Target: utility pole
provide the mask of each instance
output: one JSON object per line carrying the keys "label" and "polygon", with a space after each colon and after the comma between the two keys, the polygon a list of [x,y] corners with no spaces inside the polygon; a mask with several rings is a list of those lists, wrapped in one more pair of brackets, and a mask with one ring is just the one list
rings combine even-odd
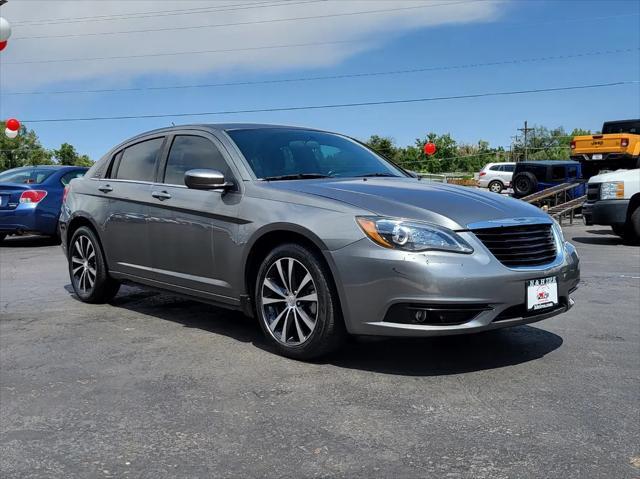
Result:
{"label": "utility pole", "polygon": [[528,159],[528,132],[534,130],[534,128],[528,128],[528,123],[525,119],[524,126],[524,128],[518,130],[523,132],[524,138],[524,143],[525,155],[524,160],[527,161]]}

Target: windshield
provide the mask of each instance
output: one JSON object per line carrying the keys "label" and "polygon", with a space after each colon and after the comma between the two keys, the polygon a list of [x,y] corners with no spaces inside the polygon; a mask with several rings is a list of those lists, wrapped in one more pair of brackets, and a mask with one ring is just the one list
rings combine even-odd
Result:
{"label": "windshield", "polygon": [[405,173],[367,148],[348,138],[333,134],[308,130],[279,128],[266,128],[262,129],[231,130],[227,132],[242,152],[256,176],[261,179],[297,179],[330,177],[384,176],[406,177]]}
{"label": "windshield", "polygon": [[16,168],[0,173],[0,183],[38,184],[42,184],[46,179],[56,171],[52,169],[38,168]]}

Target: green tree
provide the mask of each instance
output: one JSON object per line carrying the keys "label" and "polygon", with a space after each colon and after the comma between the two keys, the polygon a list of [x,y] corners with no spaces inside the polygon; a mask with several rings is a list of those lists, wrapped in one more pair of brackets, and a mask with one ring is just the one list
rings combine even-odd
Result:
{"label": "green tree", "polygon": [[8,138],[4,133],[6,127],[4,122],[0,122],[0,171],[27,165],[38,165],[53,164],[51,152],[44,148],[41,144],[36,134],[33,130],[29,130],[23,125],[20,129],[18,136],[13,139]]}
{"label": "green tree", "polygon": [[76,150],[74,146],[66,142],[61,145],[59,149],[53,151],[53,156],[57,159],[58,163],[62,165],[81,166],[91,166],[93,163],[87,155],[79,155]]}
{"label": "green tree", "polygon": [[398,148],[394,144],[393,139],[388,137],[383,137],[376,135],[372,135],[365,143],[371,148],[380,154],[384,156],[389,159],[394,160],[398,152]]}
{"label": "green tree", "polygon": [[570,153],[570,144],[571,140],[574,136],[591,134],[591,131],[577,128],[568,134],[563,127],[559,127],[551,129],[541,126],[535,126],[531,132],[528,133],[526,146],[523,137],[519,137],[513,147],[513,158],[517,161],[525,159],[525,149],[529,160],[568,160]]}

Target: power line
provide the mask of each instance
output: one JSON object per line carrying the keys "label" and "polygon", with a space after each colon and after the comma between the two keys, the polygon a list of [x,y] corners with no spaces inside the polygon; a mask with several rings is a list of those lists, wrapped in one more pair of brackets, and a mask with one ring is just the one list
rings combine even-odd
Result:
{"label": "power line", "polygon": [[276,23],[341,17],[370,14],[385,13],[413,10],[437,7],[472,3],[475,1],[486,1],[484,0],[463,0],[459,1],[434,4],[425,4],[416,6],[400,7],[386,9],[368,10],[353,12],[339,13],[277,19],[248,21],[217,24],[206,24],[190,26],[155,28],[149,29],[127,30],[107,32],[98,32],[52,35],[30,36],[17,37],[13,40],[64,38],[94,36],[115,35],[137,33],[146,33],[166,31],[189,30],[193,29],[226,27]]}
{"label": "power line", "polygon": [[148,87],[112,88],[102,89],[69,90],[47,91],[29,91],[0,93],[5,96],[20,95],[67,94],[81,93],[85,94],[96,93],[113,93],[143,91],[158,91],[176,89],[189,89],[234,86],[244,86],[285,83],[330,80],[408,74],[436,71],[465,69],[516,64],[540,62],[594,56],[626,53],[640,51],[640,47],[614,50],[589,52],[522,59],[515,59],[492,62],[465,64],[384,71],[364,72],[345,74],[304,77],[298,77],[282,79],[213,83]]}
{"label": "power line", "polygon": [[216,12],[221,12],[273,7],[323,2],[328,0],[306,0],[302,1],[282,0],[275,1],[266,1],[241,4],[235,4],[219,5],[215,7],[203,7],[187,9],[181,9],[121,14],[107,15],[63,18],[48,20],[38,20],[18,22],[13,22],[12,26],[25,27],[44,25],[48,26],[52,25],[76,23],[84,23],[88,21],[112,21],[132,19],[138,19],[169,16],[180,16]]}
{"label": "power line", "polygon": [[343,40],[341,41],[313,42],[309,43],[287,44],[229,49],[223,49],[195,51],[147,54],[104,57],[61,59],[22,61],[18,62],[4,62],[3,65],[19,65],[30,64],[53,63],[71,62],[92,61],[98,61],[126,59],[171,56],[190,54],[230,53],[229,52],[249,51],[288,48],[340,44],[344,44],[358,42],[355,40]]}
{"label": "power line", "polygon": [[[450,6],[477,2],[488,1],[489,0],[460,0],[462,1],[387,9],[342,13],[303,17],[265,20],[222,24],[210,24],[180,27],[170,27],[155,29],[133,30],[105,32],[98,32],[55,35],[31,36],[17,37],[13,40],[19,39],[22,40],[56,38],[63,38],[112,35],[138,33],[147,33],[164,31],[198,29],[261,24],[317,19],[366,14],[370,14],[390,12],[444,6]],[[626,14],[599,16],[595,16],[579,18],[569,18],[533,23],[536,25],[545,25],[561,23],[592,22],[596,21],[619,18],[627,19],[631,17],[635,17],[640,16],[638,13],[628,13]],[[519,27],[523,25],[531,25],[531,22],[510,23],[502,26]]]}
{"label": "power line", "polygon": [[317,105],[292,106],[252,109],[233,110],[205,112],[182,112],[166,114],[125,115],[115,116],[35,119],[23,121],[27,123],[66,122],[119,120],[136,119],[167,118],[208,116],[253,113],[310,110],[344,108],[398,104],[402,104],[452,100],[467,99],[540,93],[602,88],[640,83],[640,81],[634,80],[632,81],[622,81],[596,84],[549,88],[496,92],[423,98],[344,103]]}
{"label": "power line", "polygon": [[[348,43],[356,43],[362,40],[344,40],[340,41],[318,42],[294,44],[286,44],[266,46],[260,46],[232,49],[201,50],[191,51],[169,52],[128,55],[109,56],[99,57],[89,57],[60,59],[30,60],[14,62],[3,62],[3,65],[15,65],[36,64],[91,61],[101,61],[144,58],[149,57],[178,56],[194,54],[228,53],[233,52],[295,47],[311,46]],[[580,19],[563,19],[562,22],[569,22],[586,20],[591,21],[620,17],[638,16],[639,14],[597,17],[592,17]],[[546,22],[549,23],[558,23],[556,22]]]}

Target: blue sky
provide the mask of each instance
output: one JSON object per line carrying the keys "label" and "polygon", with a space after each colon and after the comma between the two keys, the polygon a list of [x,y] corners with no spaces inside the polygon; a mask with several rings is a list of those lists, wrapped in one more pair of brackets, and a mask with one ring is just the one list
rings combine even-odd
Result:
{"label": "blue sky", "polygon": [[[0,116],[23,119],[108,116],[245,109],[414,98],[555,87],[640,79],[640,1],[524,1],[486,2],[482,10],[470,12],[469,4],[452,5],[441,18],[433,19],[439,7],[384,16],[389,22],[373,22],[370,15],[297,22],[296,32],[289,23],[275,23],[258,32],[252,25],[216,29],[215,35],[204,28],[188,37],[179,31],[125,35],[19,40],[23,36],[130,29],[166,26],[165,19],[151,18],[56,26],[20,26],[26,20],[135,12],[157,11],[183,7],[183,3],[161,1],[131,2],[111,2],[89,2],[82,13],[76,7],[30,14],[34,8],[25,9],[18,0],[11,0],[2,10],[2,16],[17,24],[8,48],[0,54],[1,93]],[[495,146],[508,144],[525,119],[530,124],[598,129],[605,120],[640,117],[640,86],[636,84],[591,90],[341,109],[242,114],[175,119],[176,124],[196,122],[248,121],[304,125],[342,132],[363,139],[374,133],[392,137],[402,146],[431,131],[451,134],[460,142],[474,143],[483,138]],[[17,96],[9,94],[16,91],[111,88],[261,80],[459,65],[629,49],[636,49],[630,52],[539,62],[361,78],[194,89],[92,94]],[[26,124],[37,132],[45,146],[52,148],[67,140],[95,160],[116,143],[139,132],[171,124],[171,118],[110,121]],[[353,44],[283,49],[277,51],[166,57],[148,63],[136,60],[16,65],[19,61],[226,48],[249,36],[249,46],[340,40],[346,36]],[[316,12],[301,4],[272,12],[268,8],[252,10],[251,19],[292,17],[325,13],[391,8],[395,3],[378,1],[346,3],[323,3]],[[171,25],[188,26],[203,21],[204,16],[173,17]],[[212,13],[215,23],[239,18],[229,11]],[[217,5],[249,4],[230,0]],[[190,2],[201,7],[213,3]],[[425,2],[408,2],[400,5],[417,5]]]}

